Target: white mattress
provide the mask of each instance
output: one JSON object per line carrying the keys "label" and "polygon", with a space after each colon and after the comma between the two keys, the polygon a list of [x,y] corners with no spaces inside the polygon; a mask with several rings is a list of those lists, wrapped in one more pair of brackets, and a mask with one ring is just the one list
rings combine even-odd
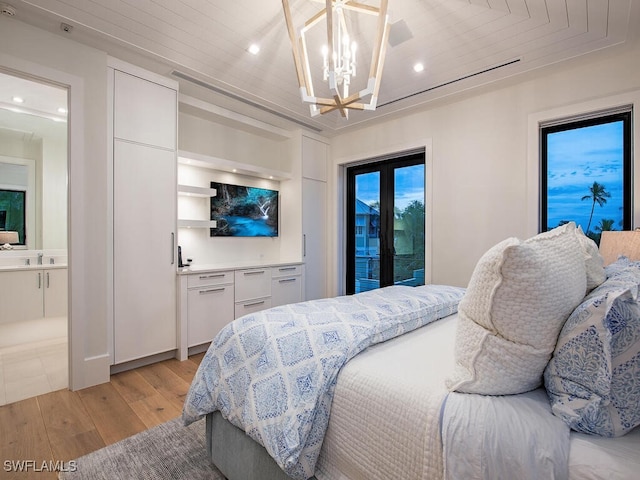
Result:
{"label": "white mattress", "polygon": [[571,433],[571,439],[569,457],[569,480],[628,480],[640,478],[640,426],[636,428],[622,437],[614,438],[606,438],[574,432]]}
{"label": "white mattress", "polygon": [[333,401],[329,423],[315,473],[318,480],[344,480],[348,479],[387,480],[391,478],[414,479],[438,479],[443,477],[442,447],[439,428],[440,407],[447,393],[443,380],[453,368],[454,341],[457,315],[452,315],[390,341],[370,347],[351,360],[340,372]]}
{"label": "white mattress", "polygon": [[[314,476],[319,480],[387,480],[391,478],[436,480],[444,478],[443,452],[440,432],[441,404],[448,393],[443,382],[454,366],[454,344],[457,315],[452,315],[395,339],[370,347],[351,360],[339,373],[328,427]],[[640,478],[640,426],[621,438],[609,439],[572,432],[570,437],[569,480],[623,480]]]}

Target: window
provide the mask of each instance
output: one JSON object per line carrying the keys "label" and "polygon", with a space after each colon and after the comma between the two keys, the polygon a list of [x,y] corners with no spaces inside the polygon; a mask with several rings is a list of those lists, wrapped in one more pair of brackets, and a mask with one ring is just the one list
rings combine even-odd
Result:
{"label": "window", "polygon": [[425,154],[421,152],[387,160],[347,168],[347,248],[346,293],[351,294],[391,285],[425,285]]}
{"label": "window", "polygon": [[590,237],[599,243],[602,231],[631,229],[632,174],[631,169],[631,107],[620,110],[541,126],[541,160],[540,231],[546,231],[573,220]]}

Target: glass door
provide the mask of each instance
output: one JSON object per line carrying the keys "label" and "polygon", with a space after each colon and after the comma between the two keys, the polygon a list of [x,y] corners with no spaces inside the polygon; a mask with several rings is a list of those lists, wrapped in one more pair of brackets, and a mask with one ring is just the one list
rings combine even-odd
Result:
{"label": "glass door", "polygon": [[347,169],[347,233],[347,293],[352,294],[395,284],[416,286],[424,284],[425,252],[425,183],[424,154],[420,153],[400,158],[353,167]]}

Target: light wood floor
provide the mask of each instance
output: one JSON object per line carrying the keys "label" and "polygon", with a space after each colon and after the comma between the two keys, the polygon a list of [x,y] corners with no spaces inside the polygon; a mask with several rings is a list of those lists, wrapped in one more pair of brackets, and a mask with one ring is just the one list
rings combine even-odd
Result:
{"label": "light wood floor", "polygon": [[0,406],[0,459],[3,463],[0,467],[0,479],[30,479],[41,480],[56,479],[58,474],[51,472],[23,472],[7,471],[7,461],[34,461],[39,466],[44,461],[69,461],[179,416],[191,381],[204,354],[191,356],[184,362],[173,359],[113,375],[109,383],[74,392],[61,390],[6,405]]}

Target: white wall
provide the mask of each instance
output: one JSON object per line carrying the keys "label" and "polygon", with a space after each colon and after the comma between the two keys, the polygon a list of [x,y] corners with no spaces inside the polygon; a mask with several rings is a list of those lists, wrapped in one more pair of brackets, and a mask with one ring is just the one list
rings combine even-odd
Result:
{"label": "white wall", "polygon": [[[554,109],[559,112],[572,110],[572,105],[625,93],[632,99],[640,88],[640,42],[636,41],[633,45],[606,50],[490,87],[434,104],[423,111],[338,136],[332,139],[331,148],[334,166],[331,198],[337,199],[341,189],[338,179],[339,165],[359,159],[364,159],[418,145],[425,139],[432,140],[432,276],[432,282],[465,286],[479,257],[494,244],[510,236],[525,238],[535,234],[536,221],[531,219],[531,199],[526,192],[532,185],[535,193],[537,181],[535,167],[532,174],[528,161],[529,118],[537,112]],[[343,233],[340,225],[333,225],[336,245],[331,257],[337,259],[341,250]],[[333,266],[334,293],[339,293],[341,282],[337,261]],[[341,207],[337,201],[332,207],[336,217]],[[636,143],[640,137],[636,128]]]}
{"label": "white wall", "polygon": [[[293,178],[278,181],[218,170],[182,165],[178,167],[178,183],[208,188],[212,181],[279,190],[280,225],[279,236],[274,238],[210,237],[208,229],[179,229],[178,241],[182,248],[184,262],[187,257],[194,259],[194,265],[222,263],[276,261],[294,262],[300,261],[301,253],[299,246],[299,231],[291,220],[300,214],[300,194],[296,187],[300,182],[293,177],[299,176],[300,154],[296,156],[290,145],[296,141],[289,138],[274,138],[270,133],[264,136],[235,128],[187,113],[181,112],[179,116],[179,150],[194,153],[254,167],[286,173]],[[208,200],[178,198],[179,219],[184,215],[191,219],[207,219],[208,213],[201,210],[208,207]]]}
{"label": "white wall", "polygon": [[82,45],[73,41],[27,25],[14,18],[0,17],[0,65],[21,72],[25,72],[71,86],[71,109],[69,115],[71,128],[70,217],[69,267],[71,288],[70,301],[71,334],[73,361],[71,380],[73,389],[107,381],[109,377],[106,316],[107,308],[106,262],[107,254],[107,186],[105,180],[107,176],[107,96],[106,53]]}

